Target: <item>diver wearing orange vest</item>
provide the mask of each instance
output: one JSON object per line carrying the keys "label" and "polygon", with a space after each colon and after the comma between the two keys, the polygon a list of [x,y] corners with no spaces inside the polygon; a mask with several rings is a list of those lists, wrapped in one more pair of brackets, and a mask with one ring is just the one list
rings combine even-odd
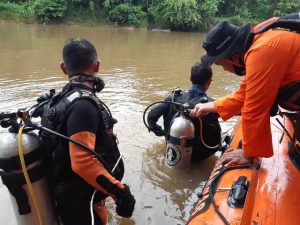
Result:
{"label": "diver wearing orange vest", "polygon": [[[208,53],[201,58],[203,63],[210,65],[214,63],[223,66],[224,70],[235,73],[239,75],[245,75],[242,80],[238,90],[212,103],[197,104],[192,112],[192,116],[199,117],[203,116],[206,112],[217,112],[224,121],[239,114],[242,114],[243,142],[243,149],[239,149],[226,153],[222,157],[222,163],[228,165],[239,165],[246,164],[256,157],[271,157],[273,154],[269,112],[277,96],[279,90],[300,81],[300,34],[286,30],[278,29],[269,29],[261,33],[257,32],[261,28],[278,19],[279,18],[273,18],[253,28],[249,24],[238,27],[226,21],[217,24],[208,34],[203,43],[203,47]],[[294,19],[299,20],[299,14],[294,14]]]}

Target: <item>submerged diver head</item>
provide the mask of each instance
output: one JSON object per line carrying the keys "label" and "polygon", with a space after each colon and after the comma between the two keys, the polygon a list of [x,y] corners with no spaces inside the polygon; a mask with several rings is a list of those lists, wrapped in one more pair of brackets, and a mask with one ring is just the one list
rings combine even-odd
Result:
{"label": "submerged diver head", "polygon": [[203,64],[204,63],[198,62],[191,67],[191,71],[190,80],[191,81],[193,85],[200,85],[206,91],[209,87],[212,81],[212,71],[211,67]]}
{"label": "submerged diver head", "polygon": [[244,50],[247,39],[251,32],[251,25],[247,24],[239,27],[232,24],[227,21],[223,21],[218,24],[213,28],[209,32],[202,45],[202,47],[206,50],[207,54],[202,56],[201,60],[204,64],[209,65],[215,63],[222,66],[226,70],[230,72],[234,73],[238,75],[245,75],[245,67],[243,58],[244,56]]}
{"label": "submerged diver head", "polygon": [[93,90],[97,92],[101,91],[104,87],[104,81],[95,75],[99,71],[100,63],[97,57],[97,53],[94,45],[85,39],[81,39],[77,38],[78,39],[68,39],[65,43],[63,50],[63,62],[61,62],[60,66],[63,72],[68,75],[71,82],[77,82],[84,83],[88,86],[94,89]]}

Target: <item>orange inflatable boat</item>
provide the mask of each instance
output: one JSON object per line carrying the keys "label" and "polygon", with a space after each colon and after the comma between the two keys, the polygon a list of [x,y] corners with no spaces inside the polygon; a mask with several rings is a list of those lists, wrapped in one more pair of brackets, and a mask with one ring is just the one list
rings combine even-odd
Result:
{"label": "orange inflatable boat", "polygon": [[[283,225],[300,225],[300,151],[299,142],[295,141],[294,132],[295,123],[294,120],[295,114],[291,113],[284,113],[284,115],[271,118],[273,142],[274,156],[270,158],[265,158],[259,159],[251,165],[239,166],[224,168],[224,166],[217,162],[208,180],[188,223],[188,225]],[[241,144],[242,134],[242,127],[239,119],[233,133],[233,138],[230,145],[226,151],[238,148]]]}

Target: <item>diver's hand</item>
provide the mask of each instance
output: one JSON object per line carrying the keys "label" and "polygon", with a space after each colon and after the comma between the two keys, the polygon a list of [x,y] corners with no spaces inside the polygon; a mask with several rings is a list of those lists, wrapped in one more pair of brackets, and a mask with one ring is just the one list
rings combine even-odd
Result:
{"label": "diver's hand", "polygon": [[164,136],[164,131],[160,125],[155,124],[156,125],[153,127],[152,131],[156,136],[161,137],[159,136]]}
{"label": "diver's hand", "polygon": [[130,218],[131,217],[134,210],[135,202],[136,202],[134,197],[131,193],[130,188],[126,185],[124,185],[125,187],[121,197],[120,195],[116,201],[116,211],[118,215],[126,218]]}
{"label": "diver's hand", "polygon": [[221,164],[225,165],[227,168],[227,166],[238,165],[243,165],[250,164],[253,162],[254,158],[250,158],[245,156],[243,152],[243,149],[236,149],[229,152],[226,152],[222,155],[221,160]]}
{"label": "diver's hand", "polygon": [[212,102],[208,102],[206,103],[199,103],[195,106],[190,115],[191,116],[195,118],[204,116],[206,114],[210,112],[215,112],[214,105],[214,103]]}

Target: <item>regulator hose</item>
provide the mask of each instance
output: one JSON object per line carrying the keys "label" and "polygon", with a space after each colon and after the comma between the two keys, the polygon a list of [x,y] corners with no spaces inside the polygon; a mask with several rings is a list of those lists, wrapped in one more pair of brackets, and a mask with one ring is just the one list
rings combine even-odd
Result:
{"label": "regulator hose", "polygon": [[111,111],[110,110],[106,104],[102,101],[99,99],[100,102],[107,111],[110,117],[113,118],[112,115]]}
{"label": "regulator hose", "polygon": [[148,127],[148,130],[153,131],[154,129],[149,127],[149,126],[146,121],[146,114],[148,110],[148,109],[154,105],[162,103],[167,103],[171,104],[176,105],[182,108],[182,110],[176,110],[178,111],[182,111],[187,110],[187,111],[191,109],[191,108],[183,106],[185,105],[183,104],[171,101],[158,101],[156,102],[155,102],[146,107],[145,111],[144,109],[143,118],[143,122],[147,129]]}
{"label": "regulator hose", "polygon": [[32,198],[33,205],[37,213],[38,218],[39,222],[40,225],[43,225],[43,216],[39,205],[30,180],[27,169],[24,157],[24,153],[22,145],[22,136],[23,130],[25,127],[24,125],[19,129],[18,134],[18,149],[20,161],[22,169],[27,186],[30,194],[31,200]]}
{"label": "regulator hose", "polygon": [[[77,141],[59,133],[45,127],[31,123],[30,126],[36,129],[44,131],[57,136],[75,144],[81,147],[85,150],[89,152],[90,154],[94,155],[97,159],[110,174],[112,175],[112,171],[109,168],[109,167],[102,157],[101,155],[100,155],[92,149],[85,145],[80,142]],[[118,162],[120,161],[119,159]]]}

